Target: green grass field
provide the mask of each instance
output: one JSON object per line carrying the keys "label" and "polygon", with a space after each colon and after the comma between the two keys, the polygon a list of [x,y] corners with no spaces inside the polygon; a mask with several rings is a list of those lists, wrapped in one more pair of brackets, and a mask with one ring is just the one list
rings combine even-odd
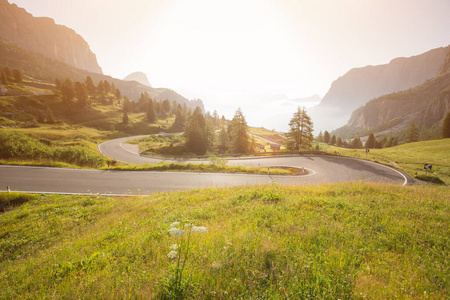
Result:
{"label": "green grass field", "polygon": [[[425,141],[400,145],[395,147],[380,149],[371,149],[367,156],[367,159],[394,166],[408,173],[414,177],[416,172],[420,176],[425,176],[424,163],[433,164],[432,172],[427,174],[438,178],[447,184],[450,184],[450,139],[442,139],[440,140]],[[366,159],[366,154],[365,149],[347,149],[332,146],[325,150],[331,154],[335,154],[339,155]]]}
{"label": "green grass field", "polygon": [[1,203],[7,210],[0,215],[0,299],[73,298],[95,299],[152,298],[165,299],[173,284],[172,266],[177,263],[167,255],[182,238],[168,235],[170,224],[178,221],[206,227],[208,232],[192,234],[182,280],[184,297],[192,299],[445,299],[450,297],[450,193],[447,187],[400,186],[355,183],[307,187],[262,186],[219,189],[215,188],[185,192],[165,193],[142,197],[120,197],[84,196],[0,194]]}

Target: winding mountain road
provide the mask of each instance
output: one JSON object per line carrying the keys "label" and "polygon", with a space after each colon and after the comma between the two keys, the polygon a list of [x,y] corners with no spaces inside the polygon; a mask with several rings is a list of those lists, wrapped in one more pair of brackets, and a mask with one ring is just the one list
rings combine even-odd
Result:
{"label": "winding mountain road", "polygon": [[[0,166],[0,190],[5,190],[9,186],[12,191],[35,192],[67,193],[136,194],[149,194],[157,192],[192,189],[208,187],[225,187],[247,185],[269,184],[274,181],[278,184],[289,185],[307,185],[356,181],[383,182],[404,185],[413,180],[408,176],[390,167],[367,161],[343,157],[316,155],[304,155],[300,156],[288,156],[229,159],[228,164],[233,165],[269,167],[294,167],[307,169],[310,174],[302,176],[288,176],[210,173],[172,172],[137,171],[117,171],[74,169],[50,168],[44,167]],[[120,161],[140,164],[145,163],[153,164],[167,159],[148,157],[140,155],[136,145],[127,144],[126,141],[138,137],[128,137],[113,140],[100,144],[98,148],[105,155]]]}

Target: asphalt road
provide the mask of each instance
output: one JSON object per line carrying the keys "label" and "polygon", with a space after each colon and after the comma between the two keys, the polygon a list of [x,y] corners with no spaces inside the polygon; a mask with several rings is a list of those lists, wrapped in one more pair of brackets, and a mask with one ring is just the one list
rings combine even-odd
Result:
{"label": "asphalt road", "polygon": [[[278,166],[305,168],[310,174],[302,176],[285,176],[261,175],[172,172],[122,171],[106,171],[16,166],[0,166],[0,190],[6,190],[8,185],[12,191],[70,193],[132,194],[149,194],[157,192],[194,189],[208,187],[226,187],[246,185],[270,184],[274,182],[285,185],[307,185],[356,181],[383,182],[405,185],[411,178],[390,167],[366,161],[342,157],[306,155],[308,156],[294,156],[238,159],[230,159],[228,164],[233,165],[271,167]],[[137,152],[137,146],[124,143],[129,137],[105,142],[99,146],[99,150],[105,155],[120,161],[134,163],[156,163],[164,159],[141,156]]]}

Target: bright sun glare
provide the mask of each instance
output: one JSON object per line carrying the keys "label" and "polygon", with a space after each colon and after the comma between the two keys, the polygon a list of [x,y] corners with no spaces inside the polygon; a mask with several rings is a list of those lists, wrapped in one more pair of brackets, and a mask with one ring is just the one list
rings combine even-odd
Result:
{"label": "bright sun glare", "polygon": [[[173,6],[163,23],[159,25],[157,35],[152,44],[147,46],[152,47],[152,54],[145,63],[161,70],[166,66],[167,76],[173,79],[172,65],[186,74],[178,74],[180,79],[184,81],[189,78],[194,86],[202,86],[204,90],[224,89],[224,82],[228,83],[225,87],[226,91],[235,90],[253,92],[267,92],[276,89],[287,93],[292,87],[294,77],[299,79],[298,68],[308,67],[306,62],[302,60],[301,51],[293,41],[289,31],[280,14],[276,13],[273,6],[261,1],[242,1],[234,0],[223,2],[216,2],[200,0],[181,2],[178,6]],[[182,86],[186,84],[179,81],[178,85]],[[165,57],[155,61],[155,57]]]}

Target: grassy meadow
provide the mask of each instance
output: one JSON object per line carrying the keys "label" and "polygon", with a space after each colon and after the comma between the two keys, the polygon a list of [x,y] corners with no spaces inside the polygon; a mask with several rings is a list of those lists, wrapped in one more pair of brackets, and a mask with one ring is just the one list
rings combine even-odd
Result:
{"label": "grassy meadow", "polygon": [[[450,145],[450,139],[435,140],[410,143],[388,148],[380,149],[371,149],[367,155],[367,159],[396,167],[406,172],[412,176],[416,176],[416,172],[419,179],[425,179],[431,181],[439,180],[446,184],[450,184],[450,157],[449,153]],[[365,149],[350,149],[331,146],[325,150],[331,154],[353,157],[357,158],[366,159],[366,154]],[[428,172],[428,178],[425,178],[424,164],[433,164],[432,172]]]}
{"label": "grassy meadow", "polygon": [[[179,296],[189,299],[442,299],[450,298],[450,192],[446,186],[413,186],[405,187],[376,184],[351,183],[308,187],[263,186],[228,188],[212,188],[185,192],[163,193],[142,197],[117,197],[89,196],[0,194],[0,202],[5,209],[0,215],[0,299],[73,298],[100,298],[104,299],[143,298],[170,299],[174,288],[178,286]],[[187,236],[168,234],[172,223],[177,221],[206,227],[206,232],[191,232],[188,251],[176,253],[174,244],[187,246]],[[175,278],[177,267],[185,263],[181,276]]]}

